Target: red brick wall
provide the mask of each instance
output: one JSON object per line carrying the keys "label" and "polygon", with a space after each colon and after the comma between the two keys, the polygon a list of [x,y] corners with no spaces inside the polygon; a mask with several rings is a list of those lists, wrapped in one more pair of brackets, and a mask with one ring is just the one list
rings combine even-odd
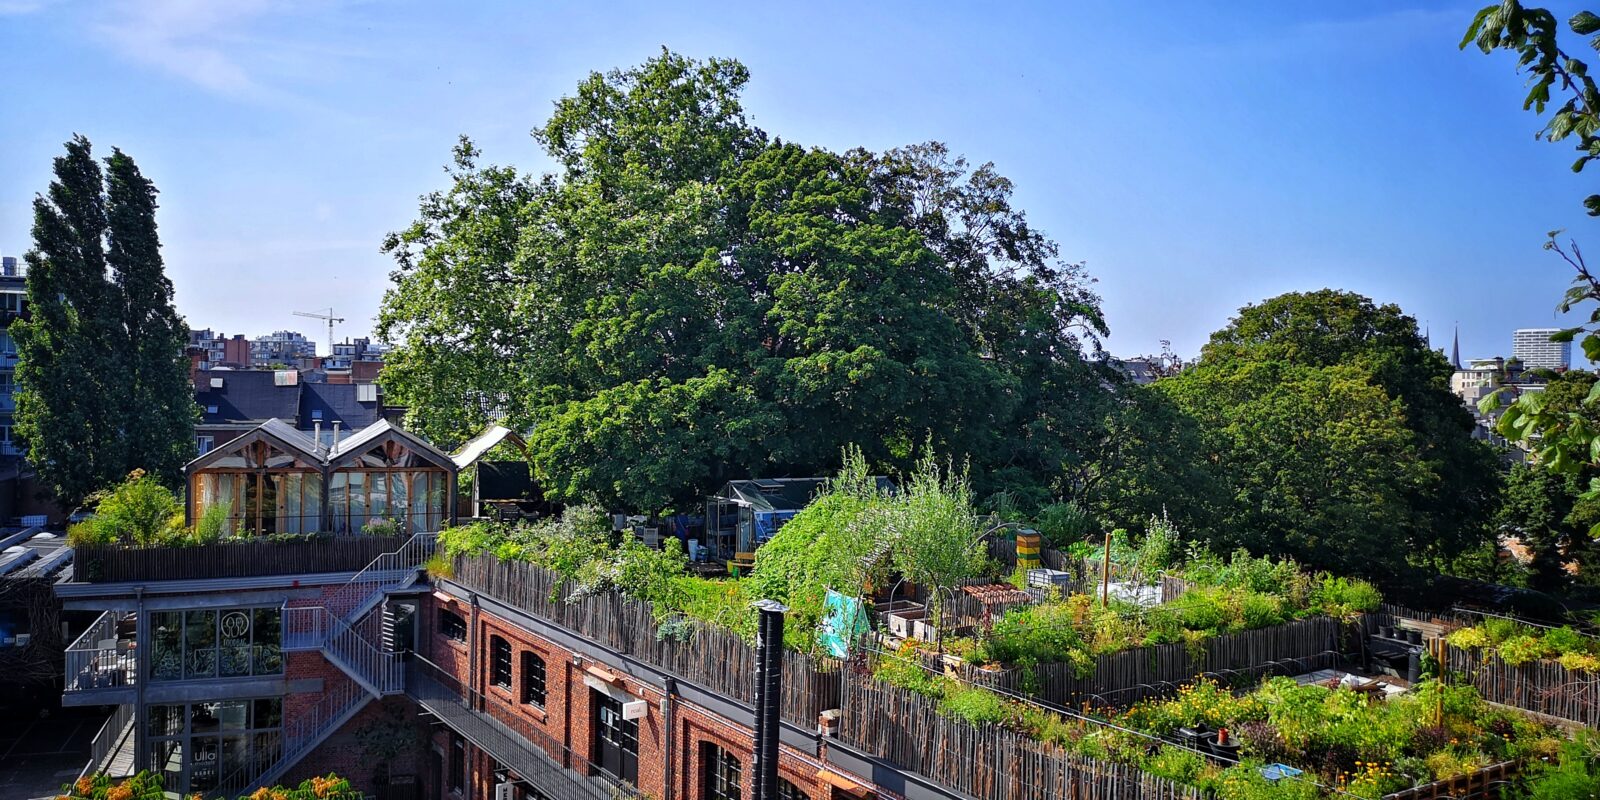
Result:
{"label": "red brick wall", "polygon": [[[424,656],[468,686],[471,672],[469,647],[438,634],[438,610],[448,607],[469,623],[469,639],[476,642],[479,661],[475,686],[487,711],[514,728],[544,732],[552,741],[545,749],[569,767],[586,773],[592,752],[593,689],[584,683],[584,676],[597,672],[613,674],[606,665],[587,659],[575,666],[572,652],[480,608],[475,627],[470,605],[435,594],[423,606]],[[650,798],[663,798],[668,780],[672,782],[675,800],[703,800],[701,742],[711,742],[739,757],[745,796],[750,797],[753,785],[753,733],[749,728],[677,699],[674,703],[674,736],[671,772],[668,776],[660,690],[620,676],[611,685],[649,703],[648,715],[639,721],[638,788]],[[810,799],[821,800],[832,797],[832,788],[817,781],[815,761],[785,746],[780,754],[779,775],[799,787]],[[539,654],[545,660],[547,700],[543,709],[519,703],[522,674],[521,654],[525,649]],[[509,691],[490,684],[490,638],[496,636],[506,639],[512,650],[512,681]],[[474,757],[470,800],[492,799],[492,766],[486,757]],[[433,739],[448,752],[449,738],[441,734]]]}

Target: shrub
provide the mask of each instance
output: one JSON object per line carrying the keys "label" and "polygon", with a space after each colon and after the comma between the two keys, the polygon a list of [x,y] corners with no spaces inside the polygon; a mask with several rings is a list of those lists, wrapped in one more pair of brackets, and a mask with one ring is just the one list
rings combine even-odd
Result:
{"label": "shrub", "polygon": [[973,725],[996,724],[1006,721],[1007,716],[1004,701],[996,694],[986,690],[974,688],[961,688],[949,693],[940,704],[940,710],[945,713],[962,719]]}
{"label": "shrub", "polygon": [[194,525],[192,536],[193,540],[197,543],[214,543],[230,534],[232,503],[224,502],[218,502],[208,505]]}
{"label": "shrub", "polygon": [[1581,653],[1567,653],[1559,656],[1558,661],[1562,667],[1569,670],[1578,671],[1600,672],[1600,656]]}
{"label": "shrub", "polygon": [[1033,521],[1033,526],[1041,535],[1047,545],[1058,549],[1080,542],[1086,542],[1095,531],[1097,527],[1092,517],[1076,503],[1059,501],[1047,505],[1040,509]]}
{"label": "shrub", "polygon": [[375,517],[368,520],[362,527],[363,534],[374,536],[392,537],[400,534],[402,526],[400,521],[396,519],[380,517]]}
{"label": "shrub", "polygon": [[1516,666],[1546,657],[1547,651],[1542,641],[1535,635],[1524,633],[1512,636],[1501,643],[1496,652],[1507,665]]}
{"label": "shrub", "polygon": [[[61,800],[162,800],[170,796],[162,789],[162,776],[158,773],[142,771],[136,775],[119,781],[101,774],[83,777],[74,783],[63,786],[60,793]],[[249,800],[360,800],[365,795],[351,787],[349,781],[334,774],[309,778],[293,788],[280,786],[263,788],[249,796]],[[191,798],[200,798],[197,792]]]}
{"label": "shrub", "polygon": [[1381,603],[1381,595],[1375,587],[1363,580],[1341,577],[1323,576],[1313,593],[1311,599],[1313,607],[1330,616],[1349,618],[1359,613],[1375,611]]}
{"label": "shrub", "polygon": [[91,498],[97,502],[93,517],[69,530],[69,543],[76,545],[120,543],[146,546],[181,543],[185,537],[183,504],[172,491],[141,470],[133,470],[124,482]]}
{"label": "shrub", "polygon": [[1205,758],[1194,752],[1169,746],[1162,746],[1156,753],[1145,760],[1143,767],[1146,771],[1163,778],[1191,785],[1195,783],[1208,766]]}
{"label": "shrub", "polygon": [[1589,638],[1566,626],[1545,631],[1541,637],[1548,651],[1558,656],[1573,653],[1588,653],[1593,643]]}
{"label": "shrub", "polygon": [[1445,636],[1446,641],[1452,646],[1462,649],[1474,649],[1489,646],[1493,643],[1482,627],[1473,626],[1455,630]]}

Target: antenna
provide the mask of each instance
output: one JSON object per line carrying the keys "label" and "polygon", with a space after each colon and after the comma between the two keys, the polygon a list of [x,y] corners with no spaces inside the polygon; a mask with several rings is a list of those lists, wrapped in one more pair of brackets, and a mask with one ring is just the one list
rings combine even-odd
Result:
{"label": "antenna", "polygon": [[327,354],[331,357],[333,353],[334,346],[333,331],[335,323],[343,323],[345,319],[334,316],[334,309],[330,307],[326,314],[309,312],[296,311],[292,313],[297,316],[325,320],[328,328],[328,349]]}

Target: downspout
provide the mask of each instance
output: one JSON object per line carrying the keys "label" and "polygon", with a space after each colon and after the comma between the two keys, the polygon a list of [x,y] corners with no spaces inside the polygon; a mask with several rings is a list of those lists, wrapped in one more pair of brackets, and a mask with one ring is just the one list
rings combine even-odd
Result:
{"label": "downspout", "polygon": [[483,693],[479,691],[479,671],[480,641],[482,634],[479,624],[480,610],[480,598],[475,592],[470,595],[471,610],[470,615],[469,662],[469,693],[468,697],[469,707],[478,710],[484,710]]}
{"label": "downspout", "polygon": [[136,704],[134,718],[135,771],[143,769],[150,763],[146,727],[147,715],[145,703],[145,695],[149,674],[149,662],[151,651],[149,645],[149,621],[146,616],[144,606],[144,586],[136,586],[134,590],[136,601],[136,629],[135,664]]}
{"label": "downspout", "polygon": [[673,800],[675,788],[673,778],[675,732],[674,697],[676,693],[676,679],[667,676],[664,681],[663,694],[660,704],[665,734],[663,766],[663,800]]}

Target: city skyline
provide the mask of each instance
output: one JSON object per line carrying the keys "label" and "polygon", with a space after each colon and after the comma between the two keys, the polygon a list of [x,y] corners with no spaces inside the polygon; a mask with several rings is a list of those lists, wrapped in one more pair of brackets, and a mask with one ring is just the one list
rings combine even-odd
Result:
{"label": "city skyline", "polygon": [[[1539,249],[1546,231],[1565,227],[1581,242],[1588,230],[1563,150],[1533,140],[1538,120],[1518,110],[1523,90],[1504,78],[1510,60],[1462,54],[1456,46],[1475,6],[1352,4],[1311,18],[1261,3],[1223,15],[1191,10],[1024,9],[1001,15],[939,7],[925,10],[922,41],[979,43],[1014,38],[1017,48],[923,49],[894,37],[895,11],[853,7],[777,21],[768,10],[686,15],[648,7],[613,15],[576,7],[527,8],[487,5],[460,16],[421,6],[315,5],[289,12],[270,2],[216,8],[157,2],[91,8],[61,3],[6,3],[0,39],[14,65],[0,83],[29,122],[0,130],[0,251],[27,250],[31,197],[47,185],[49,161],[74,131],[133,154],[162,191],[159,219],[179,306],[191,326],[265,331],[294,326],[293,310],[334,304],[347,319],[337,336],[366,335],[394,265],[378,251],[383,237],[413,220],[418,196],[443,186],[442,167],[458,134],[472,135],[492,161],[540,172],[550,167],[526,134],[585,73],[636,63],[665,45],[690,55],[738,57],[752,70],[745,105],[755,123],[816,146],[887,148],[937,137],[978,163],[990,160],[1016,184],[1019,206],[1095,277],[1112,333],[1106,348],[1121,356],[1159,351],[1161,339],[1189,357],[1242,306],[1287,291],[1339,287],[1399,305],[1432,330],[1461,321],[1463,354],[1498,350],[1499,329],[1559,324],[1553,307],[1570,278],[1564,265]],[[1153,105],[1130,87],[1170,81],[1169,101]],[[1068,50],[1039,46],[1045,39],[1077,42]],[[984,108],[1014,120],[998,126]]]}

